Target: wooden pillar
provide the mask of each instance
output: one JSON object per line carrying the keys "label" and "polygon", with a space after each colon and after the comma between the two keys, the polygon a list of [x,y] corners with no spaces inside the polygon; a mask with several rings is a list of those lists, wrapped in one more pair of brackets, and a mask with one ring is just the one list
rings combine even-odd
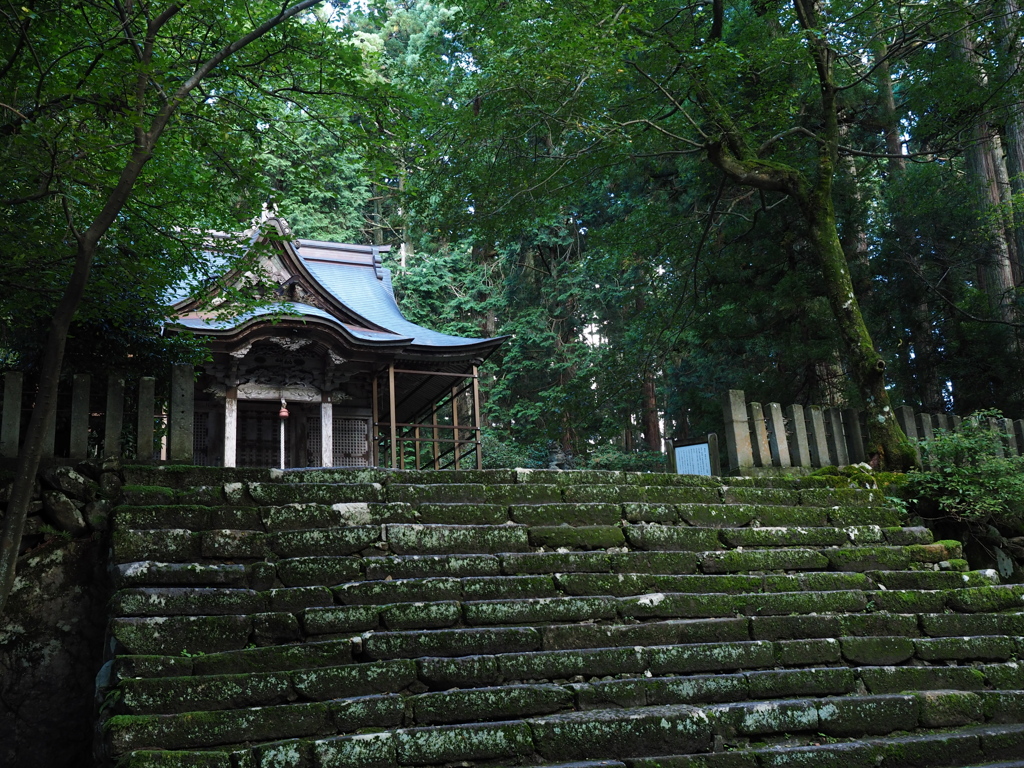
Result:
{"label": "wooden pillar", "polygon": [[773,465],[781,467],[791,467],[791,460],[786,433],[785,421],[781,405],[777,403],[768,403],[768,419],[770,424],[769,445]]}
{"label": "wooden pillar", "polygon": [[238,400],[237,395],[237,387],[227,387],[225,395],[224,424],[223,437],[223,467],[237,467],[237,461]]}
{"label": "wooden pillar", "polygon": [[414,429],[414,448],[415,470],[421,470],[421,460],[420,451],[421,447],[420,438],[421,438],[420,427],[416,426]]}
{"label": "wooden pillar", "polygon": [[478,367],[474,365],[472,369],[473,381],[474,424],[476,443],[476,470],[482,470],[482,435],[481,426],[480,399]]}
{"label": "wooden pillar", "polygon": [[841,414],[849,461],[854,464],[866,462],[865,446],[861,427],[859,411],[855,409],[843,409]]}
{"label": "wooden pillar", "polygon": [[124,405],[124,390],[125,382],[123,374],[113,373],[108,378],[105,415],[104,458],[112,457],[117,458],[121,456],[121,434],[123,427]]}
{"label": "wooden pillar", "polygon": [[749,419],[754,437],[752,445],[754,465],[760,467],[772,467],[772,459],[769,446],[767,428],[761,403],[752,402],[747,405]]}
{"label": "wooden pillar", "polygon": [[85,459],[88,453],[88,442],[90,403],[90,390],[91,378],[89,374],[74,374],[73,379],[69,449],[69,458],[75,460]]}
{"label": "wooden pillar", "polygon": [[832,435],[832,443],[830,450],[836,461],[836,466],[846,466],[850,464],[850,458],[847,449],[846,438],[844,432],[840,409],[836,408],[828,408],[827,413]]}
{"label": "wooden pillar", "polygon": [[187,364],[174,364],[172,368],[170,408],[168,430],[168,460],[174,463],[193,463],[194,393],[194,367]]}
{"label": "wooden pillar", "polygon": [[136,443],[136,461],[147,463],[153,461],[154,447],[155,377],[140,377],[139,386]]}
{"label": "wooden pillar", "polygon": [[801,467],[811,467],[810,450],[803,406],[794,404],[789,406],[786,410],[786,417],[792,430],[789,447],[793,465]]}
{"label": "wooden pillar", "polygon": [[744,395],[743,390],[729,390],[726,394],[723,401],[723,412],[725,427],[727,451],[730,469],[734,471],[741,471],[754,466],[754,459]]}
{"label": "wooden pillar", "polygon": [[395,380],[394,363],[389,363],[389,413],[391,452],[391,468],[397,468],[397,424],[396,403]]}
{"label": "wooden pillar", "polygon": [[440,446],[438,439],[439,432],[437,427],[438,423],[437,407],[436,403],[432,410],[432,445],[433,467],[434,471],[439,469]]}
{"label": "wooden pillar", "polygon": [[334,466],[333,444],[333,403],[330,393],[322,393],[321,412],[321,466],[326,467],[330,467]]}
{"label": "wooden pillar", "polygon": [[454,457],[454,461],[453,468],[457,470],[461,467],[459,466],[460,450],[460,435],[457,396],[457,386],[453,386],[451,390],[451,395],[453,419]]}
{"label": "wooden pillar", "polygon": [[809,443],[812,467],[826,467],[829,463],[829,454],[822,406],[812,405],[808,407],[810,428]]}
{"label": "wooden pillar", "polygon": [[379,447],[379,410],[378,387],[379,382],[378,377],[374,375],[371,381],[371,404],[372,412],[371,425],[372,423],[371,455],[373,466],[380,466]]}
{"label": "wooden pillar", "polygon": [[18,453],[20,434],[23,376],[22,372],[11,371],[4,375],[3,421],[0,427],[0,455],[7,457],[16,457]]}

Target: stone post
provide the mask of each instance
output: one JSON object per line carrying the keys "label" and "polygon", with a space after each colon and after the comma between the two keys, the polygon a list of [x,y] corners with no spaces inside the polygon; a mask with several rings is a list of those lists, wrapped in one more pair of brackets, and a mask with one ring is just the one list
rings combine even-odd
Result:
{"label": "stone post", "polygon": [[[932,428],[931,417],[927,414],[917,414],[915,418],[915,423],[919,438],[927,444],[934,439],[934,434]],[[933,466],[933,462],[929,459],[926,466],[930,467]]]}
{"label": "stone post", "polygon": [[121,434],[123,426],[124,406],[124,391],[125,381],[122,374],[112,373],[108,379],[105,419],[104,458],[119,458],[121,454]]}
{"label": "stone post", "polygon": [[147,463],[153,461],[154,447],[155,377],[141,377],[139,383],[136,454],[136,461]]}
{"label": "stone post", "polygon": [[855,409],[843,409],[841,414],[846,440],[846,445],[850,462],[854,464],[866,462],[866,454],[860,419],[860,412]]}
{"label": "stone post", "polygon": [[988,417],[986,422],[988,429],[992,432],[993,444],[997,458],[1005,458],[1004,442],[1002,438],[1002,431],[999,424],[999,420],[994,417]]}
{"label": "stone post", "polygon": [[895,414],[898,422],[907,437],[915,448],[916,459],[919,464],[921,463],[921,454],[920,447],[917,443],[918,435],[916,420],[912,408],[906,405],[897,408]]}
{"label": "stone post", "polygon": [[950,422],[949,417],[945,414],[937,414],[933,416],[933,430],[942,430],[947,432],[950,431]]}
{"label": "stone post", "polygon": [[751,440],[744,394],[742,390],[729,390],[723,400],[723,412],[725,427],[727,452],[730,469],[742,473],[743,470],[754,466],[753,448]]}
{"label": "stone post", "polygon": [[773,465],[786,468],[791,466],[791,461],[785,423],[781,405],[777,403],[768,403],[768,417],[770,425],[769,446]]}
{"label": "stone post", "polygon": [[716,433],[708,433],[707,437],[712,476],[718,477],[722,477],[720,458],[718,437]]}
{"label": "stone post", "polygon": [[193,463],[194,397],[194,367],[186,364],[177,364],[172,366],[171,389],[168,434],[168,458],[172,463]]}
{"label": "stone post", "polygon": [[754,465],[760,467],[772,467],[772,461],[765,418],[761,404],[756,402],[750,402],[748,406],[748,413],[753,433],[754,439],[752,444]]}
{"label": "stone post", "polygon": [[810,452],[812,465],[816,467],[828,466],[830,462],[829,452],[823,410],[821,406],[812,405],[808,407],[809,412],[810,432]]}
{"label": "stone post", "polygon": [[1004,436],[1004,441],[1006,446],[1007,456],[1018,456],[1018,444],[1016,440],[1012,422],[1010,419],[1003,418],[999,420],[1000,430]]}
{"label": "stone post", "polygon": [[836,408],[829,408],[827,411],[827,416],[832,437],[830,444],[830,455],[834,457],[837,466],[848,466],[850,462],[840,409]]}
{"label": "stone post", "polygon": [[81,460],[86,458],[88,451],[91,376],[87,374],[74,374],[73,379],[73,385],[70,430],[69,458],[76,460]]}
{"label": "stone post", "polygon": [[3,419],[0,429],[0,456],[13,458],[18,456],[20,435],[23,376],[22,372],[14,371],[5,374],[4,379]]}
{"label": "stone post", "polygon": [[1024,420],[1019,419],[1012,422],[1012,429],[1016,439],[1016,443],[1020,452],[1024,454]]}
{"label": "stone post", "polygon": [[811,458],[804,411],[803,406],[794,404],[789,406],[786,410],[786,417],[792,430],[789,447],[792,462],[794,466],[811,467]]}

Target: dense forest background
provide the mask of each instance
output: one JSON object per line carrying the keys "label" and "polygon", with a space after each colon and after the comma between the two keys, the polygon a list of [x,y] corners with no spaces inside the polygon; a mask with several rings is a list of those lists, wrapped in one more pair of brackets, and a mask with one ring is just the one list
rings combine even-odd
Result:
{"label": "dense forest background", "polygon": [[[937,2],[717,0],[692,4],[595,0],[469,0],[458,5],[411,1],[320,7],[305,21],[302,40],[276,40],[303,54],[270,67],[255,54],[232,70],[231,89],[216,80],[154,168],[154,178],[122,214],[95,272],[67,351],[79,370],[129,364],[141,367],[195,353],[187,345],[171,348],[152,331],[166,285],[195,270],[188,233],[243,224],[265,205],[275,206],[301,237],[388,244],[400,303],[411,320],[462,336],[510,336],[485,369],[484,393],[490,457],[518,465],[545,460],[552,444],[600,466],[652,466],[666,439],[720,430],[720,397],[727,388],[743,389],[755,400],[878,408],[906,404],[931,413],[997,407],[1015,418],[1024,415],[1021,284],[1024,280],[1024,85],[1021,13],[1014,0]],[[7,268],[0,278],[4,365],[31,370],[67,266],[60,259],[62,235],[6,180],[4,225]],[[101,132],[117,104],[93,97],[75,130]],[[4,105],[0,131],[24,131],[25,108]],[[50,204],[58,212],[74,194],[76,176]]]}

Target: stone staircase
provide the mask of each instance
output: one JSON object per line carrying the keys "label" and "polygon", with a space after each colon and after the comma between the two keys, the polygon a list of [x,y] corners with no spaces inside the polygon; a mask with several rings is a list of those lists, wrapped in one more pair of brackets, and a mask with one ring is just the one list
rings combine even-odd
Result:
{"label": "stone staircase", "polygon": [[111,564],[117,590],[110,604],[110,661],[100,674],[99,750],[107,764],[133,768],[180,766],[211,768],[391,768],[395,766],[573,766],[589,768],[886,768],[1024,765],[1024,585],[1001,585],[994,571],[968,572],[957,542],[935,542],[927,529],[904,527],[879,492],[825,488],[812,479],[720,479],[606,472],[313,470],[279,471],[167,467],[126,469],[125,503],[115,511]]}

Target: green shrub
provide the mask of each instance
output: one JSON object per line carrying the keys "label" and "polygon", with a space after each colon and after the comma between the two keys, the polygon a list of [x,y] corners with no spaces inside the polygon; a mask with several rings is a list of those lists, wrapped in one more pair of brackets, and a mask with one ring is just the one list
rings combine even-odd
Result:
{"label": "green shrub", "polygon": [[610,470],[640,472],[667,472],[667,467],[666,455],[656,451],[644,450],[625,452],[615,446],[603,445],[595,447],[586,457],[577,457],[577,467],[595,470]]}
{"label": "green shrub", "polygon": [[993,524],[1019,529],[1024,521],[1024,456],[1009,455],[1004,436],[990,429],[988,418],[1003,418],[997,410],[977,412],[963,421],[957,432],[938,430],[932,440],[922,442],[922,460],[926,470],[909,472],[906,489],[908,496],[933,502],[940,513],[958,520],[978,525]]}

